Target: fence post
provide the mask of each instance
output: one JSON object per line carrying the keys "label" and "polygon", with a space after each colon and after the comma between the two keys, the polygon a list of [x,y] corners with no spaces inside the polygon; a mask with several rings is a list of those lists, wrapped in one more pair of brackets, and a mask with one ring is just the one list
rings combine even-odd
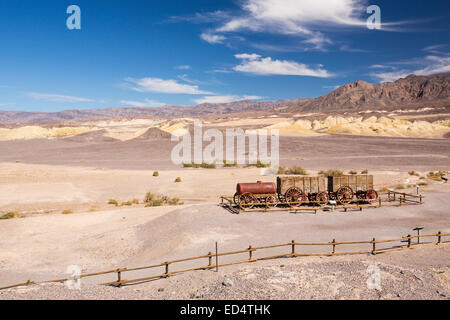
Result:
{"label": "fence post", "polygon": [[409,234],[407,235],[408,239],[408,243],[407,247],[410,248],[411,248],[411,235]]}
{"label": "fence post", "polygon": [[374,237],[372,240],[373,247],[372,245],[372,254],[375,255],[376,253],[376,240]]}
{"label": "fence post", "polygon": [[334,238],[332,242],[333,246],[332,253],[334,255],[336,251],[336,243],[335,245],[336,240]]}
{"label": "fence post", "polygon": [[291,252],[292,256],[296,257],[295,256],[296,254],[295,251],[295,242],[293,239],[291,242]]}
{"label": "fence post", "polygon": [[210,252],[208,252],[208,265],[209,269],[211,268],[212,264],[212,253]]}
{"label": "fence post", "polygon": [[383,206],[382,205],[382,201],[380,196],[379,201],[379,207]]}
{"label": "fence post", "polygon": [[436,242],[437,245],[441,243],[441,232],[439,231],[437,235],[438,239],[437,244]]}
{"label": "fence post", "polygon": [[218,272],[218,245],[216,241],[215,245],[215,249],[216,253],[215,251],[216,261],[216,272]]}
{"label": "fence post", "polygon": [[252,254],[253,250],[252,252],[252,246],[250,245],[248,249],[249,253],[249,261],[252,261]]}
{"label": "fence post", "polygon": [[392,200],[391,199],[391,191],[388,191],[388,201]]}
{"label": "fence post", "polygon": [[121,269],[117,269],[117,277],[118,287],[120,288],[122,284],[121,283]]}
{"label": "fence post", "polygon": [[419,203],[422,204],[422,195],[420,195],[419,198],[419,200],[420,198]]}
{"label": "fence post", "polygon": [[168,278],[169,274],[169,264],[168,262],[164,262],[165,266],[165,272],[164,277],[167,278]]}
{"label": "fence post", "polygon": [[399,200],[399,205],[401,208],[402,204],[402,199],[400,195]]}

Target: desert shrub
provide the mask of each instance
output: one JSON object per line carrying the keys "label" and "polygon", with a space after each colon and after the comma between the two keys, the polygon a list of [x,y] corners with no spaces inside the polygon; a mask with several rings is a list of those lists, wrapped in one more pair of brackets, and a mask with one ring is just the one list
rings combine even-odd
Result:
{"label": "desert shrub", "polygon": [[145,205],[145,207],[150,207],[168,205],[178,205],[183,204],[180,200],[179,198],[170,198],[169,196],[161,195],[157,195],[150,192],[147,192],[144,199]]}
{"label": "desert shrub", "polygon": [[278,170],[278,174],[282,174],[301,175],[308,175],[308,172],[304,169],[298,166],[296,166],[289,168],[284,167],[280,166]]}
{"label": "desert shrub", "polygon": [[134,204],[139,204],[139,200],[135,198],[130,201]]}
{"label": "desert shrub", "polygon": [[108,204],[110,204],[118,206],[118,204],[119,204],[117,200],[114,199],[110,199],[108,202]]}
{"label": "desert shrub", "polygon": [[155,195],[151,192],[147,192],[144,198],[144,202],[147,203],[151,202],[155,197]]}
{"label": "desert shrub", "polygon": [[429,184],[425,182],[419,182],[418,185],[421,186],[426,186]]}
{"label": "desert shrub", "polygon": [[153,177],[158,177],[159,176],[159,172],[158,171],[154,171],[153,173]]}
{"label": "desert shrub", "polygon": [[18,212],[9,212],[0,216],[0,219],[11,219],[17,217],[19,215]]}
{"label": "desert shrub", "polygon": [[397,190],[400,190],[405,189],[405,186],[403,185],[398,185],[394,188]]}
{"label": "desert shrub", "polygon": [[445,176],[446,172],[442,171],[438,171],[436,172],[429,172],[427,175],[427,177],[433,180],[438,181],[442,181],[442,177]]}
{"label": "desert shrub", "polygon": [[170,205],[178,205],[183,203],[180,203],[180,199],[178,198],[173,198],[169,199],[167,203]]}
{"label": "desert shrub", "polygon": [[124,206],[131,206],[133,203],[130,201],[124,201],[126,202],[122,202],[121,205]]}
{"label": "desert shrub", "polygon": [[60,213],[65,214],[72,214],[73,212],[73,210],[69,209],[65,209],[67,210],[64,210]]}
{"label": "desert shrub", "polygon": [[342,176],[345,174],[340,170],[334,169],[331,169],[327,170],[323,170],[319,171],[320,176],[321,175],[328,176]]}
{"label": "desert shrub", "polygon": [[175,183],[178,183],[182,181],[180,177],[178,177],[175,179]]}
{"label": "desert shrub", "polygon": [[165,203],[162,202],[164,201],[160,199],[155,199],[145,205],[145,207],[152,207],[161,206]]}
{"label": "desert shrub", "polygon": [[259,168],[266,168],[270,167],[270,163],[264,163],[258,160],[256,164],[256,167]]}
{"label": "desert shrub", "polygon": [[386,192],[390,191],[389,188],[385,187],[382,188],[378,190],[379,193]]}
{"label": "desert shrub", "polygon": [[356,175],[358,172],[355,170],[350,170],[349,173],[351,175]]}
{"label": "desert shrub", "polygon": [[238,165],[236,161],[232,162],[227,160],[223,160],[223,167],[238,167]]}
{"label": "desert shrub", "polygon": [[200,164],[195,163],[191,162],[193,163],[183,163],[183,167],[186,168],[199,168],[214,169],[216,168],[216,164],[214,163],[209,164],[204,162]]}
{"label": "desert shrub", "polygon": [[422,179],[422,180],[427,178],[424,176],[422,176],[418,179]]}
{"label": "desert shrub", "polygon": [[214,163],[209,163],[211,164],[205,163],[203,163],[199,166],[202,168],[210,169],[214,169],[216,168],[216,164]]}
{"label": "desert shrub", "polygon": [[412,176],[419,176],[421,175],[413,170],[411,171],[409,171],[408,174]]}
{"label": "desert shrub", "polygon": [[154,201],[153,199],[152,205],[155,206],[159,206],[163,205],[163,200],[159,199],[155,199]]}
{"label": "desert shrub", "polygon": [[365,169],[361,171],[361,174],[368,174],[369,171],[367,170],[369,169]]}
{"label": "desert shrub", "polygon": [[253,167],[262,168],[266,168],[270,167],[270,163],[266,163],[262,162],[259,160],[255,163],[250,163],[245,166],[248,167]]}

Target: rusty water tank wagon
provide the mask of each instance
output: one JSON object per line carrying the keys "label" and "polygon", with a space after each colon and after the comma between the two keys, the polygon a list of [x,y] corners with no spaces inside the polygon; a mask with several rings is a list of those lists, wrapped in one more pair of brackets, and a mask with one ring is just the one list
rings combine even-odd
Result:
{"label": "rusty water tank wagon", "polygon": [[243,194],[248,193],[256,195],[261,194],[275,194],[276,192],[276,187],[275,183],[269,182],[264,182],[258,181],[255,183],[238,183],[236,187],[236,192],[239,196]]}

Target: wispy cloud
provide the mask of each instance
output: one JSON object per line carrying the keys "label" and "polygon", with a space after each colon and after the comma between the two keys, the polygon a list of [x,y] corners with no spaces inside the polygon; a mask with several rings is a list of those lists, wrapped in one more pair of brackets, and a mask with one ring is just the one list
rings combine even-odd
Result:
{"label": "wispy cloud", "polygon": [[191,66],[187,65],[179,65],[181,66],[176,66],[175,69],[180,70],[190,70],[191,68]]}
{"label": "wispy cloud", "polygon": [[340,50],[345,52],[356,53],[365,53],[370,52],[369,50],[365,50],[365,49],[351,47],[348,45],[341,45]]}
{"label": "wispy cloud", "polygon": [[[394,81],[400,78],[403,78],[410,74],[421,75],[429,75],[439,73],[445,73],[450,72],[450,56],[444,56],[430,55],[423,58],[415,58],[410,61],[404,61],[395,65],[395,62],[389,66],[390,71],[385,70],[375,73],[371,73],[371,76],[377,79],[381,82]],[[410,63],[410,68],[406,68],[404,67]],[[399,65],[403,68],[398,68]]]}
{"label": "wispy cloud", "polygon": [[211,12],[196,13],[192,15],[184,16],[172,16],[167,20],[164,22],[171,23],[188,22],[196,24],[209,23],[223,21],[224,19],[228,19],[230,16],[229,12],[220,10],[215,11]]}
{"label": "wispy cloud", "polygon": [[[245,33],[266,33],[282,35],[287,35],[301,39],[303,41],[297,41],[295,45],[303,44],[303,50],[317,50],[326,51],[326,47],[334,43],[330,37],[331,32],[352,28],[367,28],[367,24],[369,0],[256,0],[242,0],[238,2],[239,10],[221,11],[216,11],[208,13],[198,13],[194,15],[182,17],[173,17],[167,22],[181,22],[214,24],[209,29],[201,34],[202,39],[212,44],[223,43],[227,44],[235,38],[230,34]],[[402,21],[388,22],[382,21],[380,30],[389,31],[402,31],[399,26],[406,24],[418,23],[421,21]]]}
{"label": "wispy cloud", "polygon": [[44,100],[54,102],[103,102],[101,101],[97,101],[92,99],[80,97],[71,96],[55,94],[41,93],[30,92],[26,95],[34,99],[40,100]]}
{"label": "wispy cloud", "polygon": [[198,104],[208,103],[215,104],[222,103],[226,103],[243,100],[259,100],[264,99],[264,97],[247,95],[224,95],[220,96],[206,96],[202,98],[198,99],[194,99],[193,101]]}
{"label": "wispy cloud", "polygon": [[130,78],[124,79],[127,81],[128,87],[135,91],[142,92],[153,92],[173,94],[190,94],[194,95],[205,94],[212,94],[211,92],[200,90],[197,85],[183,84],[171,79],[166,80],[159,78],[148,78],[150,77],[138,79]]}
{"label": "wispy cloud", "polygon": [[433,54],[448,54],[448,49],[450,48],[450,44],[439,44],[437,45],[433,45],[425,47],[423,50]]}
{"label": "wispy cloud", "polygon": [[160,102],[148,99],[143,100],[145,101],[139,101],[121,100],[120,103],[122,104],[131,106],[136,107],[160,107],[166,105],[165,103]]}
{"label": "wispy cloud", "polygon": [[211,44],[218,44],[223,43],[223,42],[226,38],[225,36],[216,34],[206,33],[202,33],[200,36],[203,40]]}
{"label": "wispy cloud", "polygon": [[306,45],[318,49],[323,49],[326,44],[333,42],[320,31],[325,27],[347,26],[366,26],[366,21],[361,17],[366,14],[367,0],[306,0],[302,1],[294,0],[286,0],[282,1],[274,0],[247,0],[242,2],[241,7],[241,13],[230,16],[214,30],[214,34],[218,35],[223,35],[227,33],[247,31],[256,32],[265,32],[286,35],[290,35],[303,38]]}
{"label": "wispy cloud", "polygon": [[328,86],[323,86],[324,89],[330,89],[335,90],[340,87],[342,86],[340,85],[332,85]]}
{"label": "wispy cloud", "polygon": [[271,57],[264,58],[257,54],[248,54],[244,53],[235,55],[236,58],[243,61],[232,69],[236,71],[261,75],[285,75],[308,76],[325,78],[333,76],[328,71],[319,67],[315,69],[304,64],[292,61],[272,59]]}

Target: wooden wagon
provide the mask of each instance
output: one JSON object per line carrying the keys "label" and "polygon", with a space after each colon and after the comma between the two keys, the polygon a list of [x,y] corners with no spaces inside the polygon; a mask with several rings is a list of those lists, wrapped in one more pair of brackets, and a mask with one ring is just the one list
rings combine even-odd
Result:
{"label": "wooden wagon", "polygon": [[327,184],[328,192],[330,199],[334,199],[342,203],[347,203],[353,200],[355,196],[359,200],[365,200],[371,202],[377,201],[378,195],[374,189],[373,182],[373,175],[343,175],[341,176],[328,176],[327,179],[328,180]]}
{"label": "wooden wagon", "polygon": [[280,201],[289,203],[293,205],[300,205],[304,202],[309,201],[315,201],[320,204],[324,204],[328,202],[329,198],[327,190],[327,182],[326,177],[322,176],[281,176],[277,178],[277,193]]}

